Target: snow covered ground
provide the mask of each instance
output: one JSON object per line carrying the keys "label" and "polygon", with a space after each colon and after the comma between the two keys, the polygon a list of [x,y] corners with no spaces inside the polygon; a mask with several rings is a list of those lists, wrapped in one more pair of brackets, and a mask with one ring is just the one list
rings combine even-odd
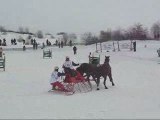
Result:
{"label": "snow covered ground", "polygon": [[[14,119],[23,118],[40,118],[38,119],[52,118],[56,119],[60,118],[67,119],[75,118],[84,119],[90,118],[91,119],[124,118],[130,119],[131,118],[160,118],[160,97],[159,93],[160,89],[160,63],[160,59],[155,51],[160,47],[160,42],[156,41],[137,41],[137,52],[131,52],[126,50],[122,50],[119,52],[103,52],[101,55],[101,63],[105,62],[104,61],[105,55],[110,55],[111,59],[110,63],[112,67],[112,72],[114,81],[116,85],[115,87],[112,87],[110,82],[107,81],[108,90],[105,90],[103,84],[103,79],[101,82],[100,91],[96,91],[96,86],[94,82],[92,82],[93,86],[93,91],[86,93],[76,93],[71,96],[67,96],[61,93],[49,93],[48,91],[51,87],[49,84],[50,75],[55,65],[57,65],[61,68],[66,56],[70,56],[72,60],[79,63],[88,62],[88,58],[89,52],[95,51],[95,45],[87,46],[78,46],[78,55],[74,56],[73,52],[71,47],[65,47],[64,49],[60,49],[56,47],[52,47],[53,55],[53,59],[42,59],[42,52],[41,48],[36,51],[28,50],[24,52],[22,51],[5,51],[7,61],[6,62],[6,71],[4,72],[0,69],[0,119],[10,118]],[[146,48],[143,46],[147,45]]]}

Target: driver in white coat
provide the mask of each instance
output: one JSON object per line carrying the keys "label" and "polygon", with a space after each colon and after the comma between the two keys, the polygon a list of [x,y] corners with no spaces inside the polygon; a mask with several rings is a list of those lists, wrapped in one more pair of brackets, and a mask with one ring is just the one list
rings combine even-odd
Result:
{"label": "driver in white coat", "polygon": [[65,61],[63,65],[64,71],[68,71],[72,77],[75,76],[75,71],[73,67],[74,66],[79,66],[79,64],[77,64],[70,60],[71,59],[67,56]]}

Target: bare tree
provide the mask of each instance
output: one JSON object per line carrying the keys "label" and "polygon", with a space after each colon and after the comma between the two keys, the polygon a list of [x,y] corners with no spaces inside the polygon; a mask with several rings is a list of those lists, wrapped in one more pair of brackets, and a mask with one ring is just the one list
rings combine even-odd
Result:
{"label": "bare tree", "polygon": [[112,32],[112,38],[113,40],[117,40],[118,41],[123,39],[122,29],[118,28],[120,29],[118,29]]}
{"label": "bare tree", "polygon": [[111,40],[111,35],[112,33],[110,29],[106,30],[108,31],[100,31],[100,37],[99,37],[101,42],[103,42]]}
{"label": "bare tree", "polygon": [[143,40],[147,39],[148,33],[148,32],[147,28],[143,27],[143,25],[139,23],[136,24],[132,27],[129,29],[130,40],[131,39]]}
{"label": "bare tree", "polygon": [[24,33],[24,28],[23,27],[19,27],[19,31],[20,33]]}
{"label": "bare tree", "polygon": [[155,22],[151,28],[151,33],[154,37],[154,39],[160,39],[160,22],[156,22],[156,24]]}
{"label": "bare tree", "polygon": [[43,33],[41,30],[37,31],[36,37],[37,36],[39,38],[43,38]]}
{"label": "bare tree", "polygon": [[76,34],[72,33],[73,34],[69,34],[69,38],[70,40],[75,41],[77,38]]}
{"label": "bare tree", "polygon": [[24,31],[25,33],[29,33],[29,28],[27,26]]}
{"label": "bare tree", "polygon": [[69,41],[69,35],[66,33],[63,34],[64,45],[67,45],[68,39]]}
{"label": "bare tree", "polygon": [[84,33],[81,37],[81,38],[85,43],[87,45],[93,44],[99,42],[98,37],[93,35],[91,32],[86,32],[88,33]]}
{"label": "bare tree", "polygon": [[0,32],[6,32],[7,31],[4,26],[0,26]]}

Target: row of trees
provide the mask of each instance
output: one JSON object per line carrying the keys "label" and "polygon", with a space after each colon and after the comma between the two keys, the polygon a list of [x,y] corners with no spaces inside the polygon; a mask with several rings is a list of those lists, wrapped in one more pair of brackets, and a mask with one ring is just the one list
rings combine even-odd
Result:
{"label": "row of trees", "polygon": [[113,40],[118,40],[116,41],[123,40],[147,40],[152,39],[159,40],[160,38],[160,23],[159,22],[155,23],[154,23],[149,32],[148,28],[144,27],[142,24],[138,23],[125,30],[120,28],[116,30],[113,30],[109,29],[106,31],[100,31],[99,35],[97,36],[96,36],[93,34],[89,32],[84,34],[83,34],[82,38],[85,42],[88,46],[88,44],[92,44],[98,42],[103,42]]}

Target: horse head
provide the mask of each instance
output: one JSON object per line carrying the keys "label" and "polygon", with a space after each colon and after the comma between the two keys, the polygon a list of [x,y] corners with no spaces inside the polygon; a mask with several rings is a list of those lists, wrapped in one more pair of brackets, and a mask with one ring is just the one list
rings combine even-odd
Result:
{"label": "horse head", "polygon": [[110,56],[105,56],[105,62],[103,63],[109,63],[110,59]]}

